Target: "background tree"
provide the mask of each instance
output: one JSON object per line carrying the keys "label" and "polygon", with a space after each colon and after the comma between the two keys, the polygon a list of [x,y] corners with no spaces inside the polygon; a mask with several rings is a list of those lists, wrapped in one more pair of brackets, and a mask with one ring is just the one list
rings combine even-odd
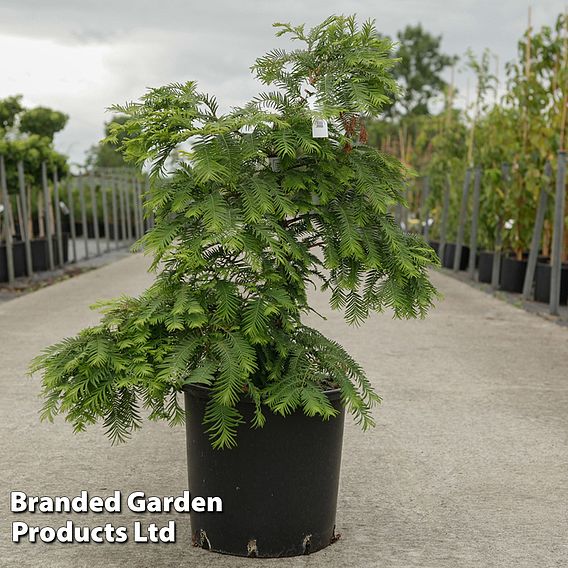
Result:
{"label": "background tree", "polygon": [[[529,27],[518,44],[518,59],[507,65],[508,91],[504,103],[517,113],[518,121],[514,128],[515,144],[511,149],[516,151],[512,158],[512,178],[510,187],[511,215],[514,223],[506,238],[507,245],[520,259],[530,243],[537,199],[541,187],[545,161],[550,159],[554,167],[556,153],[561,147],[565,131],[566,105],[568,98],[568,20],[564,14],[559,14],[553,27],[544,25],[539,31]],[[547,220],[545,227],[543,250],[547,251],[551,228]],[[563,254],[565,259],[568,255],[568,241]]]}
{"label": "background tree", "polygon": [[92,146],[87,152],[86,165],[88,169],[105,168],[126,167],[127,165],[121,153],[118,149],[122,143],[124,135],[118,134],[116,143],[107,141],[107,139],[111,132],[113,124],[118,125],[123,125],[128,118],[124,115],[114,115],[109,122],[105,122],[105,140],[100,141],[97,145]]}
{"label": "background tree", "polygon": [[13,127],[17,115],[23,111],[23,108],[21,104],[22,95],[17,95],[15,96],[11,96],[0,100],[0,135],[2,135],[2,130],[6,130]]}
{"label": "background tree", "polygon": [[19,115],[19,129],[21,133],[33,134],[53,140],[55,134],[60,131],[66,126],[69,116],[63,113],[46,107],[37,107],[33,109],[26,110]]}
{"label": "background tree", "polygon": [[18,181],[17,164],[20,160],[24,163],[25,179],[29,186],[40,188],[42,183],[41,174],[41,162],[46,161],[51,172],[56,168],[60,179],[69,173],[68,160],[66,156],[56,151],[48,139],[35,134],[11,140],[0,139],[0,152],[5,158],[8,189],[10,194],[18,194],[19,190]]}
{"label": "background tree", "polygon": [[50,170],[56,168],[60,177],[65,176],[69,170],[67,157],[55,150],[53,143],[54,134],[64,128],[68,120],[68,116],[61,112],[45,107],[39,107],[28,110],[21,103],[22,95],[16,95],[0,100],[0,153],[5,157],[8,191],[13,194],[18,194],[17,162],[21,160],[25,167],[26,181],[31,188],[39,188],[41,184],[41,162],[46,161]]}
{"label": "background tree", "polygon": [[436,36],[424,30],[421,24],[415,26],[409,25],[397,34],[399,44],[394,56],[400,60],[393,69],[393,73],[402,90],[390,110],[390,114],[394,116],[401,114],[405,116],[422,115],[429,114],[431,102],[437,97],[442,96],[448,84],[442,78],[443,71],[457,61],[457,57],[442,53],[441,48],[442,36]]}
{"label": "background tree", "polygon": [[406,164],[417,168],[415,161],[424,162],[425,158],[417,155],[416,142],[431,112],[432,103],[436,98],[447,94],[448,85],[441,76],[445,69],[457,62],[457,57],[441,53],[441,36],[436,36],[426,31],[419,24],[415,26],[408,26],[397,34],[398,46],[392,56],[399,60],[393,67],[393,74],[401,87],[392,99],[391,103],[385,106],[382,118],[373,121],[369,126],[369,140],[384,151],[393,153]]}

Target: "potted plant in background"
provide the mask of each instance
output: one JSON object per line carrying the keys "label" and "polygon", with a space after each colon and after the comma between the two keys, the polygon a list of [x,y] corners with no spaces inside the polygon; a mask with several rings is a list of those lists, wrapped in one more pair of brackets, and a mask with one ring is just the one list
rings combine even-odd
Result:
{"label": "potted plant in background", "polygon": [[478,270],[478,281],[485,283],[492,283],[494,256],[497,245],[497,233],[507,238],[505,223],[511,215],[512,199],[509,195],[510,191],[510,176],[508,160],[516,151],[516,130],[519,118],[517,112],[496,104],[478,123],[479,139],[493,143],[479,144],[476,150],[476,159],[483,169],[483,180],[480,201],[479,231],[478,238],[480,250]]}
{"label": "potted plant in background", "polygon": [[510,108],[509,112],[516,118],[509,127],[512,131],[510,147],[515,157],[512,161],[508,208],[511,216],[511,226],[504,236],[504,248],[512,253],[503,259],[501,278],[501,289],[512,292],[522,292],[527,266],[527,253],[531,240],[538,198],[541,189],[547,182],[544,175],[545,165],[563,144],[557,133],[562,132],[560,125],[564,113],[566,89],[562,75],[565,47],[566,16],[560,13],[553,27],[545,26],[539,30],[529,27],[517,45],[518,61],[507,65],[508,91],[504,101]]}
{"label": "potted plant in background", "polygon": [[[417,235],[406,234],[397,227],[389,211],[404,200],[400,192],[407,172],[399,161],[366,145],[365,117],[377,115],[397,88],[391,76],[391,43],[378,34],[372,21],[358,27],[354,17],[333,16],[308,32],[303,27],[276,23],[278,31],[305,45],[291,53],[277,49],[258,59],[252,68],[261,82],[276,89],[229,113],[219,116],[216,99],[198,91],[194,82],[152,89],[137,102],[114,108],[127,119],[113,128],[129,161],[150,166],[153,182],[146,205],[155,214],[155,225],[139,243],[154,259],[155,283],[138,298],[122,298],[104,303],[101,323],[50,347],[35,359],[30,369],[43,372],[44,419],[63,413],[78,431],[101,419],[112,441],[122,441],[141,425],[140,405],[148,409],[151,419],[164,419],[175,425],[186,417],[177,395],[185,391],[188,421],[189,490],[195,495],[220,495],[224,501],[224,514],[191,514],[194,543],[216,551],[253,556],[282,556],[314,552],[333,541],[344,409],[365,429],[373,425],[371,409],[380,400],[361,367],[339,345],[303,323],[302,317],[311,311],[307,288],[317,282],[330,294],[330,308],[343,310],[348,323],[359,324],[373,311],[391,309],[397,318],[423,317],[436,295],[427,268],[437,262],[433,250]],[[164,178],[167,163],[172,171]]]}

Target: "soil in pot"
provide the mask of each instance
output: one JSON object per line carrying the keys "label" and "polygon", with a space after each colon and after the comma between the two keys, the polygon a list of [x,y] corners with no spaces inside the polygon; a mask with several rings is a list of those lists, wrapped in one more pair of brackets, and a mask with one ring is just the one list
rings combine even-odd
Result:
{"label": "soil in pot", "polygon": [[[446,243],[444,253],[443,266],[447,268],[453,268],[454,259],[456,251],[456,243]],[[468,246],[462,246],[462,250],[459,270],[466,270],[468,266],[469,258],[469,253],[470,251]]]}
{"label": "soil in pot", "polygon": [[[534,300],[540,302],[549,303],[550,299],[551,264],[537,263],[535,274],[535,279]],[[560,304],[566,305],[568,302],[568,264],[563,264],[561,271]]]}
{"label": "soil in pot", "polygon": [[263,428],[252,429],[249,424],[255,407],[246,401],[240,401],[238,408],[246,421],[238,427],[237,448],[219,450],[213,449],[202,422],[209,395],[209,389],[192,385],[185,390],[187,448],[189,489],[192,496],[219,497],[223,500],[223,513],[191,513],[192,536],[194,545],[218,552],[240,556],[281,557],[308,554],[324,548],[336,540],[335,521],[344,421],[344,411],[340,403],[339,390],[326,393],[334,407],[341,412],[337,417],[324,421],[317,417],[309,418],[302,412],[296,412],[286,417],[266,412],[266,423]]}
{"label": "soil in pot", "polygon": [[520,260],[510,257],[503,257],[502,262],[500,281],[500,289],[509,292],[518,293],[522,292],[527,265],[527,260]]}

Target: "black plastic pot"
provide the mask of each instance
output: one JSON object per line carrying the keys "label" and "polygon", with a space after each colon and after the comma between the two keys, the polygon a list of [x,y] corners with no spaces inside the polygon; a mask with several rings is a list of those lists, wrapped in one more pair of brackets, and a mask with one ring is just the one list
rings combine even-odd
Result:
{"label": "black plastic pot", "polygon": [[[550,299],[551,264],[537,263],[535,274],[535,279],[534,300],[540,302],[549,303]],[[568,304],[568,264],[563,264],[561,271],[560,304]]]}
{"label": "black plastic pot", "polygon": [[500,289],[509,292],[518,293],[522,292],[527,265],[527,260],[520,260],[510,257],[504,257],[502,260],[500,279]]}
{"label": "black plastic pot", "polygon": [[327,546],[336,540],[335,521],[344,421],[344,411],[340,403],[339,391],[330,391],[326,393],[332,405],[341,412],[337,417],[324,421],[317,417],[309,418],[300,411],[284,417],[267,412],[265,427],[254,429],[248,425],[254,409],[253,404],[243,401],[237,406],[247,422],[238,427],[238,447],[227,450],[214,450],[202,424],[205,408],[209,398],[209,389],[192,385],[185,390],[187,447],[189,490],[192,497],[220,497],[223,501],[223,512],[191,513],[193,544],[217,552],[241,556],[276,557],[295,556],[314,552]]}
{"label": "black plastic pot", "polygon": [[439,242],[435,241],[429,241],[429,244],[434,251],[438,254],[439,246]]}
{"label": "black plastic pot", "polygon": [[[88,221],[86,227],[87,237],[91,239],[95,239],[95,226],[92,221]],[[75,233],[77,237],[84,237],[84,229],[83,224],[79,221],[75,221]],[[99,238],[105,238],[105,227],[104,223],[101,219],[98,223],[98,228]],[[109,222],[109,238],[114,240],[115,230],[115,225]],[[119,223],[116,228],[118,238],[123,239],[122,230],[121,226]]]}
{"label": "black plastic pot", "polygon": [[[44,236],[44,238],[37,238],[30,241],[32,260],[32,267],[34,271],[44,271],[49,270],[49,262],[47,240]],[[13,248],[14,274],[16,278],[26,275],[25,243],[21,241],[14,241]],[[0,245],[0,282],[4,282],[8,280],[6,249],[5,245]],[[63,262],[68,263],[68,243],[69,235],[64,232],[62,236],[63,246]],[[59,257],[56,236],[52,237],[54,261],[55,266],[59,264]]]}
{"label": "black plastic pot", "polygon": [[487,283],[491,283],[492,277],[493,264],[494,252],[482,251],[479,253],[478,272],[478,278],[479,282]]}
{"label": "black plastic pot", "polygon": [[[446,243],[444,253],[443,266],[447,268],[453,268],[455,254],[456,252],[456,243]],[[462,248],[461,258],[460,263],[459,270],[466,270],[468,266],[470,252],[469,247],[464,245]]]}
{"label": "black plastic pot", "polygon": [[[44,237],[31,240],[32,266],[34,271],[49,271],[48,240]],[[63,262],[68,263],[68,242],[69,236],[67,233],[63,233],[62,237],[63,249]],[[59,264],[59,257],[56,237],[54,235],[52,238],[53,247],[54,263],[55,265]]]}
{"label": "black plastic pot", "polygon": [[[23,242],[15,241],[13,245],[14,274],[16,278],[25,275],[26,266],[25,263],[25,250]],[[0,282],[4,282],[8,281],[8,271],[7,266],[6,247],[3,243],[0,247]]]}

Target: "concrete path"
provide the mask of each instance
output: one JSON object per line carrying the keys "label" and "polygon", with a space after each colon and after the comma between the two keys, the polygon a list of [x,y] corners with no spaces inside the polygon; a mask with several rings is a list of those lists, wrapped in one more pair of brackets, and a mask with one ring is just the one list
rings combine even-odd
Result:
{"label": "concrete path", "polygon": [[143,522],[177,520],[177,544],[11,544],[11,522],[22,520],[37,525],[61,526],[69,517],[79,525],[131,525],[138,517],[133,514],[16,515],[9,512],[8,491],[21,490],[31,495],[77,495],[82,490],[105,496],[117,489],[126,494],[139,489],[150,495],[179,495],[186,485],[184,431],[151,422],[128,444],[112,448],[98,427],[76,436],[62,418],[54,424],[39,424],[39,380],[24,377],[28,361],[41,348],[98,320],[86,307],[98,299],[139,292],[151,282],[145,257],[137,255],[0,305],[0,566],[45,568],[150,567],[230,567],[271,566],[286,567],[547,568],[568,566],[568,330],[500,301],[444,275],[432,276],[445,298],[426,321],[392,321],[388,315],[374,317],[362,328],[348,328],[337,314],[330,314],[322,295],[313,297],[318,310],[329,314],[329,320],[316,322],[320,329],[342,342],[363,364],[385,401],[377,412],[378,428],[363,434],[349,421],[345,433],[341,488],[337,524],[342,537],[335,545],[311,556],[275,561],[236,559],[190,547],[189,522],[183,515],[141,515]]}
{"label": "concrete path", "polygon": [[[106,252],[104,240],[102,241],[101,252],[98,256],[95,239],[89,239],[88,244],[90,256],[86,259],[84,246],[77,246],[77,261],[68,263],[61,267],[57,267],[52,271],[35,272],[31,277],[18,277],[12,285],[4,282],[0,283],[0,302],[10,301],[45,286],[78,273],[101,267],[127,257],[131,254],[127,244],[117,249],[112,242],[110,251]],[[73,258],[70,243],[69,245],[69,259]]]}

